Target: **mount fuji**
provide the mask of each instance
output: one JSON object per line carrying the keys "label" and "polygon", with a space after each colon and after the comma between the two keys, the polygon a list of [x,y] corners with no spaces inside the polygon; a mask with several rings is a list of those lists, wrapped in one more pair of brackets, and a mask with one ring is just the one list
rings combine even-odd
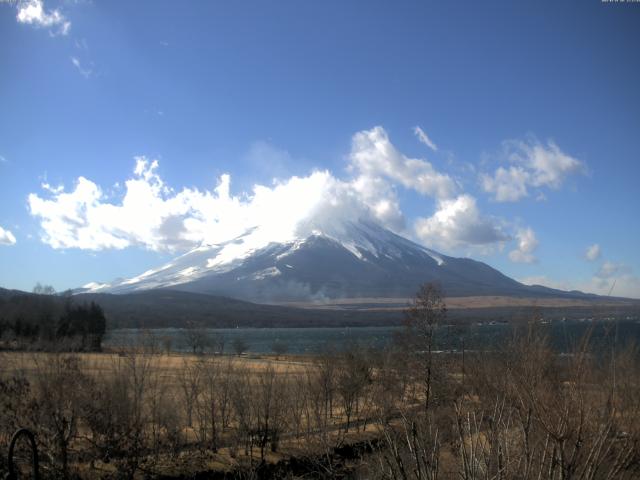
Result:
{"label": "mount fuji", "polygon": [[234,239],[219,244],[201,245],[161,267],[147,271],[135,277],[106,284],[90,283],[77,293],[131,293],[159,289],[167,289],[224,296],[261,303],[312,302],[322,303],[337,299],[380,298],[409,298],[423,282],[438,282],[447,297],[481,296],[558,297],[592,297],[580,292],[565,292],[544,287],[523,285],[484,263],[467,258],[456,258],[444,255],[402,237],[370,220],[359,219],[327,222],[308,222],[296,228],[295,233],[282,241],[275,241],[260,227],[253,227]]}

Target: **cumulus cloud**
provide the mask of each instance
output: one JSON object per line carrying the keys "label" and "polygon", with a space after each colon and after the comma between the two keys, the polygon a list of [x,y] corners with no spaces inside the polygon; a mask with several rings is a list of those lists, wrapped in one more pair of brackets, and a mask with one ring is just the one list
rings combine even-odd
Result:
{"label": "cumulus cloud", "polygon": [[47,28],[52,35],[67,35],[71,27],[71,22],[57,9],[49,10],[45,9],[43,0],[20,0],[16,3],[17,7],[17,21],[20,23],[31,25],[37,28]]}
{"label": "cumulus cloud", "polygon": [[398,183],[406,188],[414,190],[421,194],[439,198],[450,198],[455,194],[458,188],[454,180],[448,175],[437,171],[427,160],[410,158],[401,153],[390,141],[387,132],[380,126],[371,129],[359,132],[353,136],[350,156],[351,168],[358,171],[362,175],[372,178],[383,177]]}
{"label": "cumulus cloud", "polygon": [[601,256],[601,248],[599,244],[594,244],[586,248],[585,254],[585,258],[590,261],[594,261],[599,259]]}
{"label": "cumulus cloud", "polygon": [[[460,188],[451,177],[438,171],[426,160],[409,158],[395,147],[382,127],[357,132],[353,137],[351,151],[347,157],[349,176],[341,180],[328,171],[317,171],[301,176],[283,177],[269,185],[256,185],[247,193],[231,195],[231,176],[221,175],[213,189],[184,188],[180,190],[172,190],[160,176],[158,161],[136,156],[134,172],[114,193],[108,188],[104,189],[90,179],[79,177],[71,189],[43,183],[41,193],[31,193],[28,198],[30,213],[40,221],[42,240],[54,248],[76,248],[92,250],[117,249],[138,246],[156,251],[174,251],[190,249],[203,243],[222,243],[257,228],[256,245],[263,241],[284,242],[320,226],[322,230],[339,225],[341,219],[367,218],[406,236],[413,237],[431,247],[439,247],[449,252],[462,248],[485,254],[511,239],[506,221],[482,214],[474,196],[456,192]],[[412,190],[423,196],[435,198],[435,211],[429,216],[420,217],[408,227],[401,206],[398,188]],[[292,162],[289,154],[259,143],[251,149],[249,159],[263,155],[280,159],[284,170]]]}
{"label": "cumulus cloud", "polygon": [[499,167],[496,171],[493,177],[486,174],[481,175],[482,188],[487,192],[493,193],[496,200],[501,202],[512,201],[516,201],[528,195],[527,186],[529,179],[529,173],[522,167],[517,167],[513,166],[508,168]]}
{"label": "cumulus cloud", "polygon": [[0,246],[8,246],[13,245],[16,243],[16,239],[14,235],[13,235],[11,231],[7,230],[0,226]]}
{"label": "cumulus cloud", "polygon": [[496,220],[481,214],[475,198],[467,194],[463,194],[453,199],[438,200],[437,211],[429,218],[419,218],[415,224],[415,232],[419,239],[427,244],[450,250],[462,246],[483,246],[506,241],[510,238],[503,230]]}
{"label": "cumulus cloud", "polygon": [[438,151],[438,147],[436,145],[430,138],[427,134],[421,127],[415,125],[414,129],[414,133],[420,142],[422,143],[434,151]]}
{"label": "cumulus cloud", "polygon": [[133,177],[125,181],[123,197],[114,201],[109,199],[102,189],[90,180],[80,177],[70,192],[47,186],[48,199],[33,193],[29,195],[28,202],[31,214],[39,218],[42,229],[42,240],[54,248],[76,248],[92,250],[119,249],[137,245],[153,250],[180,250],[194,247],[204,243],[214,244],[224,242],[243,234],[250,229],[258,229],[260,234],[252,235],[256,242],[281,242],[293,239],[301,228],[315,229],[322,220],[365,217],[369,218],[370,210],[348,183],[336,179],[327,171],[316,171],[305,177],[293,177],[270,186],[256,185],[250,194],[234,196],[230,193],[231,176],[222,175],[213,191],[185,188],[177,193],[168,187],[158,173],[158,161],[137,156]]}
{"label": "cumulus cloud", "polygon": [[533,253],[539,244],[534,231],[530,227],[519,229],[516,234],[517,243],[517,248],[509,252],[509,257],[511,261],[518,263],[534,263],[536,259]]}
{"label": "cumulus cloud", "polygon": [[369,207],[371,213],[379,223],[397,232],[403,231],[406,226],[406,221],[403,213],[395,190],[389,182],[380,177],[374,177],[367,175],[360,175],[349,182],[349,186],[365,205]]}
{"label": "cumulus cloud", "polygon": [[511,164],[507,167],[501,166],[497,168],[493,175],[485,173],[480,175],[480,183],[485,192],[493,194],[496,201],[503,202],[511,202],[519,200],[529,195],[529,188],[542,188],[559,189],[567,178],[572,175],[585,172],[585,166],[583,162],[565,153],[552,141],[548,141],[546,145],[534,140],[526,141],[509,141],[504,143],[505,158]]}

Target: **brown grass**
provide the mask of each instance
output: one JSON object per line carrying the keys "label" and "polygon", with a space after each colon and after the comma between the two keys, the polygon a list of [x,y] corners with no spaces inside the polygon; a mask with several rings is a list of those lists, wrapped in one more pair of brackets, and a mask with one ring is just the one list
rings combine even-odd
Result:
{"label": "brown grass", "polygon": [[[637,300],[627,299],[599,299],[595,300],[587,299],[556,298],[540,297],[485,296],[484,296],[467,296],[463,297],[446,297],[447,309],[497,308],[504,307],[529,307],[552,308],[579,307],[601,307],[631,305],[636,306],[640,304]],[[360,306],[364,310],[374,310],[395,311],[404,310],[410,302],[410,298],[373,298],[362,297],[356,298],[333,299],[329,301],[313,303],[303,302],[290,302],[286,304],[294,307],[316,309],[334,309],[338,310],[348,307]]]}

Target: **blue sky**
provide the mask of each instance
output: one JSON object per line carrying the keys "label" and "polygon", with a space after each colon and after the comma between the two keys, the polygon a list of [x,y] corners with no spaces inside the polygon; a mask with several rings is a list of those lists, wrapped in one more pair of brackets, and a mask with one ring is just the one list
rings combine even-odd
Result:
{"label": "blue sky", "polygon": [[[190,2],[3,0],[0,9],[0,286],[30,290],[37,281],[61,289],[138,274],[204,241],[221,240],[257,221],[276,223],[282,212],[264,213],[265,197],[318,210],[321,200],[298,197],[313,192],[336,203],[354,197],[360,214],[368,214],[398,232],[446,254],[477,257],[518,280],[608,294],[640,297],[638,185],[640,178],[640,3],[565,2],[310,2]],[[241,212],[233,218],[225,213],[231,204]]]}

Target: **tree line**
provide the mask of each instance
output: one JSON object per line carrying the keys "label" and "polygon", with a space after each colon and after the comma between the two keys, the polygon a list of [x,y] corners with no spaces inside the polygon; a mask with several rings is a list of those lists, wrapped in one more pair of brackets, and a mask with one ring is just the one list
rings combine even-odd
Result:
{"label": "tree line", "polygon": [[99,351],[106,329],[106,318],[101,306],[93,302],[76,304],[70,294],[57,295],[52,287],[37,284],[32,294],[17,294],[0,297],[0,346],[11,349],[55,349],[85,351]]}

